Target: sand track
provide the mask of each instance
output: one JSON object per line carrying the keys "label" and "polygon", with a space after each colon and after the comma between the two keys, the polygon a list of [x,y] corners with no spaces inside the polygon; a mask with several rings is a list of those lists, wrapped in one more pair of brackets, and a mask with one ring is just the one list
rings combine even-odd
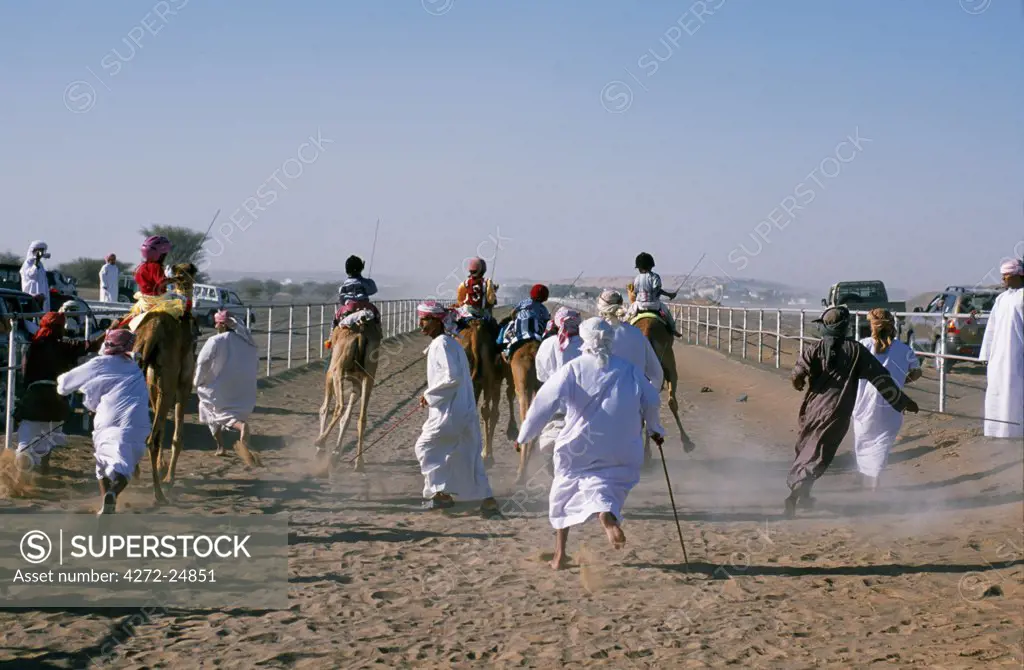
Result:
{"label": "sand track", "polygon": [[[699,449],[685,456],[672,429],[666,451],[692,564],[686,576],[660,466],[645,475],[627,503],[624,529],[630,542],[622,553],[610,550],[596,521],[570,536],[570,552],[579,567],[554,574],[541,559],[554,542],[546,517],[547,476],[536,458],[528,484],[514,487],[516,455],[499,429],[492,482],[508,518],[485,523],[466,505],[444,514],[419,510],[420,479],[412,448],[422,417],[417,414],[369,449],[363,475],[342,466],[328,479],[310,477],[323,368],[293,371],[263,384],[254,423],[266,469],[247,472],[234,456],[216,460],[207,430],[190,424],[171,506],[157,511],[200,513],[288,513],[290,517],[290,610],[161,611],[140,623],[132,610],[3,610],[0,663],[21,668],[83,668],[94,658],[125,668],[514,667],[707,667],[850,668],[878,662],[903,667],[1019,667],[1024,660],[1024,532],[1021,445],[983,440],[976,425],[940,416],[909,419],[880,493],[873,497],[858,491],[848,455],[817,486],[818,509],[790,522],[779,519],[800,397],[776,371],[742,364],[702,348],[678,346],[684,420]],[[394,426],[423,388],[423,339],[411,339],[394,348],[382,365],[370,409],[368,443]],[[6,510],[90,511],[95,504],[89,441],[77,436],[53,458],[59,471],[41,497],[2,502]],[[128,487],[121,512],[151,512],[148,463],[141,482]],[[978,401],[969,388],[960,400],[966,410]]]}

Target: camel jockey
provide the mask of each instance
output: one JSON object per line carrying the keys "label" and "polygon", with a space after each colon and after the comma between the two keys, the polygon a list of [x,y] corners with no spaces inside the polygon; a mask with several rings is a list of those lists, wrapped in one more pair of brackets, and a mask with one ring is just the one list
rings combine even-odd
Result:
{"label": "camel jockey", "polygon": [[530,291],[530,297],[521,301],[515,307],[509,321],[499,335],[499,345],[503,350],[504,356],[509,359],[516,348],[521,344],[530,339],[540,341],[544,340],[544,331],[550,319],[550,315],[544,303],[549,297],[549,291],[547,287],[541,284],[535,284]]}
{"label": "camel jockey", "polygon": [[792,386],[801,392],[809,380],[809,385],[800,409],[798,433],[794,460],[787,480],[791,493],[785,502],[785,517],[794,517],[798,501],[803,508],[813,508],[814,499],[810,495],[814,482],[826,472],[849,429],[857,400],[860,380],[865,380],[878,390],[880,398],[898,412],[908,411],[917,414],[918,405],[904,393],[881,362],[858,341],[848,338],[850,312],[845,306],[829,307],[815,323],[821,324],[822,339],[802,351],[791,374]]}
{"label": "camel jockey", "polygon": [[480,514],[486,518],[501,517],[486,474],[482,458],[482,438],[479,418],[467,356],[461,345],[450,335],[455,327],[452,313],[434,300],[418,304],[417,312],[421,332],[432,339],[427,349],[427,386],[420,400],[421,407],[428,408],[428,415],[414,448],[424,479],[423,496],[426,500],[424,506],[430,509],[448,508],[454,505],[453,496],[469,501],[482,501]]}
{"label": "camel jockey", "polygon": [[50,312],[50,296],[46,271],[42,263],[42,259],[51,257],[47,251],[48,245],[43,240],[36,240],[31,243],[27,252],[25,260],[20,270],[21,282],[21,290],[41,302],[41,308],[43,312]]}
{"label": "camel jockey", "polygon": [[550,565],[557,570],[567,567],[566,544],[570,528],[597,516],[612,546],[620,550],[627,541],[620,525],[622,508],[631,489],[638,483],[643,459],[642,421],[653,441],[662,444],[664,430],[659,422],[659,393],[635,366],[613,354],[613,329],[599,318],[591,318],[581,323],[582,355],[565,364],[541,387],[529,409],[516,440],[517,446],[538,437],[550,419],[565,411],[565,424],[554,442],[554,475],[549,495],[549,520],[556,533],[555,553]]}
{"label": "camel jockey", "polygon": [[199,400],[199,420],[209,427],[217,445],[216,456],[224,455],[222,436],[223,428],[240,430],[240,441],[247,446],[249,435],[248,420],[256,406],[259,357],[255,342],[247,328],[230,315],[228,311],[222,309],[216,313],[214,318],[217,334],[206,341],[199,353],[196,364],[194,382]]}
{"label": "camel jockey", "polygon": [[26,472],[40,466],[40,474],[47,474],[49,467],[49,455],[52,448],[66,444],[66,437],[60,428],[70,415],[69,403],[57,393],[57,377],[75,366],[79,358],[99,348],[103,341],[102,333],[91,341],[74,341],[65,336],[65,315],[58,312],[49,312],[43,316],[24,357],[22,375],[26,389],[15,410],[15,420],[19,422],[17,456],[19,470]]}
{"label": "camel jockey", "polygon": [[95,414],[92,437],[97,476],[102,502],[99,514],[111,514],[115,512],[117,497],[127,485],[136,467],[146,452],[146,442],[151,430],[149,395],[145,376],[132,357],[134,334],[127,329],[107,330],[99,357],[92,359],[57,378],[57,393],[63,396],[76,392],[82,392],[84,405]]}
{"label": "camel jockey", "polygon": [[143,260],[136,270],[134,278],[139,290],[134,296],[136,301],[125,318],[115,328],[121,328],[127,325],[133,332],[141,322],[144,314],[150,312],[165,312],[179,319],[191,310],[191,299],[175,294],[168,294],[167,290],[169,281],[164,265],[167,256],[173,247],[171,241],[163,236],[150,236],[145,239],[140,248]]}
{"label": "camel jockey", "polygon": [[[58,312],[65,315],[65,331],[68,336],[73,337],[77,337],[84,336],[84,330],[86,315],[81,315],[80,304],[73,300],[68,300],[63,303],[58,310]],[[81,317],[82,323],[78,322]]]}
{"label": "camel jockey", "polygon": [[[537,380],[543,384],[567,363],[580,356],[582,343],[579,331],[582,318],[579,312],[564,305],[557,310],[548,326],[549,336],[544,339],[538,350],[535,361]],[[551,454],[557,437],[564,426],[564,412],[557,412],[545,427],[539,439],[538,445],[541,453]]]}
{"label": "camel jockey", "polygon": [[[380,320],[379,310],[370,301],[369,297],[377,293],[377,287],[373,279],[363,277],[362,272],[365,266],[363,260],[357,256],[353,255],[346,259],[345,268],[348,277],[339,289],[338,297],[339,305],[335,315],[334,326],[347,326],[369,317],[373,319]],[[370,314],[363,314],[364,310]]]}
{"label": "camel jockey", "polygon": [[491,319],[492,308],[496,305],[496,290],[500,287],[485,277],[487,269],[486,262],[481,258],[470,259],[468,266],[469,277],[461,283],[457,289],[456,304],[458,311],[460,329],[465,328],[469,321],[482,318]]}
{"label": "camel jockey", "polygon": [[610,289],[602,292],[596,300],[597,313],[613,330],[614,336],[612,353],[632,363],[648,378],[656,389],[661,389],[664,375],[660,361],[648,340],[638,328],[621,320],[625,312],[622,295],[616,291]]}
{"label": "camel jockey", "polygon": [[631,320],[641,312],[653,312],[658,314],[676,337],[683,337],[677,330],[674,318],[671,313],[659,299],[663,296],[674,299],[677,294],[663,290],[661,276],[657,273],[653,272],[654,260],[651,254],[642,251],[635,259],[635,265],[639,273],[634,279],[633,286],[635,293],[635,301],[630,307],[627,313],[627,319]]}

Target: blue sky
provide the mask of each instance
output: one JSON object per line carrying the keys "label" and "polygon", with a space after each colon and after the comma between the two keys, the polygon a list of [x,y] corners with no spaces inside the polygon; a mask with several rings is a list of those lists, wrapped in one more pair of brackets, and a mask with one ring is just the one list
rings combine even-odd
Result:
{"label": "blue sky", "polygon": [[4,246],[20,252],[33,237],[49,240],[56,261],[114,251],[133,260],[140,226],[154,221],[203,228],[218,208],[225,225],[210,270],[339,269],[349,252],[369,256],[375,219],[382,219],[374,272],[441,279],[500,230],[499,275],[559,277],[630,274],[637,251],[652,251],[662,272],[685,272],[706,251],[702,272],[776,280],[819,289],[838,279],[877,278],[912,291],[980,280],[1001,257],[1024,250],[1022,6],[1008,0],[861,0],[857,2],[650,1],[496,2],[457,0],[374,2],[0,2],[0,79]]}

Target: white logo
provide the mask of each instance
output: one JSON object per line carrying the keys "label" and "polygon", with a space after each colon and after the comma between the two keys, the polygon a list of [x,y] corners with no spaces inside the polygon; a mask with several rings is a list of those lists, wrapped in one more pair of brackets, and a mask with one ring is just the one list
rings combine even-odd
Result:
{"label": "white logo", "polygon": [[26,533],[21,539],[20,548],[21,554],[24,560],[33,564],[39,564],[47,560],[52,552],[52,542],[46,533],[38,530],[33,530]]}

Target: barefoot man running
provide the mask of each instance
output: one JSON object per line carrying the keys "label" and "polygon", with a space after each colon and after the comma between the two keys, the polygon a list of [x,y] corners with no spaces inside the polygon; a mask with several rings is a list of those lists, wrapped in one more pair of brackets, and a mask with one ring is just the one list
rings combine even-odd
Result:
{"label": "barefoot man running", "polygon": [[658,419],[659,395],[640,369],[611,353],[614,331],[598,317],[584,321],[579,330],[583,343],[581,356],[565,364],[545,382],[528,411],[517,440],[521,444],[537,438],[549,420],[559,411],[565,411],[565,424],[554,444],[554,477],[549,498],[549,519],[556,532],[555,554],[550,566],[557,570],[567,566],[566,543],[570,527],[584,523],[596,513],[614,549],[622,548],[627,540],[620,526],[622,507],[629,492],[639,480],[643,457],[641,422],[645,421],[652,439],[659,440],[664,431]]}

